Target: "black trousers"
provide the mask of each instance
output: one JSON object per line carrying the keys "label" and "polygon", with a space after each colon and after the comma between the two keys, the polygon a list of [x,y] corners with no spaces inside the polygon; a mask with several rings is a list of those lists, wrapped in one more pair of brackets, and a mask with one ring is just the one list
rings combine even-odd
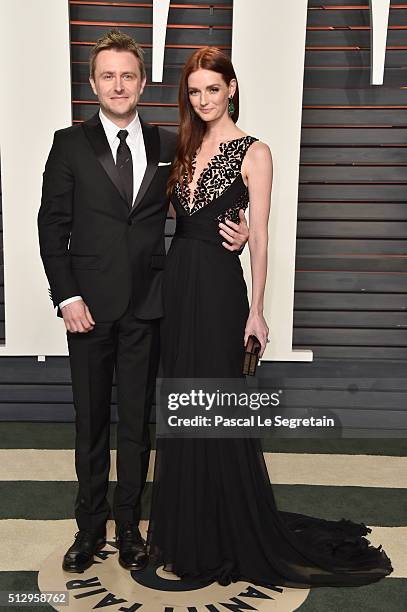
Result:
{"label": "black trousers", "polygon": [[150,451],[149,420],[159,359],[159,320],[146,321],[136,318],[129,309],[118,321],[96,324],[93,330],[87,333],[67,333],[69,350],[76,421],[75,465],[79,484],[79,489],[75,507],[75,515],[79,529],[85,529],[97,534],[104,534],[106,522],[110,514],[110,508],[107,499],[108,482],[110,466],[110,409],[114,371],[116,372],[118,412],[117,447],[117,483],[114,494],[113,513],[116,524],[122,524],[129,521],[137,525],[140,519],[141,505],[141,496],[147,475]]}

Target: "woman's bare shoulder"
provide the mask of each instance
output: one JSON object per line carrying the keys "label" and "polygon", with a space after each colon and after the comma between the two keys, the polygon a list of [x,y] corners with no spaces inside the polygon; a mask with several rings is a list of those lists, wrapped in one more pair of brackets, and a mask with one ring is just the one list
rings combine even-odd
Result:
{"label": "woman's bare shoulder", "polygon": [[253,167],[260,167],[264,168],[265,166],[272,165],[272,154],[269,146],[265,143],[259,140],[257,140],[251,145],[247,151],[246,158],[246,165]]}
{"label": "woman's bare shoulder", "polygon": [[272,156],[270,148],[267,144],[259,140],[257,140],[249,147],[248,151],[248,155],[256,159],[264,158],[269,158]]}

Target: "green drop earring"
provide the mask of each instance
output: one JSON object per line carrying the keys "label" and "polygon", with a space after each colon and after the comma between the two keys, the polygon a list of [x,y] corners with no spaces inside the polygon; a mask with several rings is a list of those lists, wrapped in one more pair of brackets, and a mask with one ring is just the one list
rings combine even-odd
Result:
{"label": "green drop earring", "polygon": [[228,112],[230,116],[234,114],[235,110],[235,106],[233,100],[233,96],[229,97]]}

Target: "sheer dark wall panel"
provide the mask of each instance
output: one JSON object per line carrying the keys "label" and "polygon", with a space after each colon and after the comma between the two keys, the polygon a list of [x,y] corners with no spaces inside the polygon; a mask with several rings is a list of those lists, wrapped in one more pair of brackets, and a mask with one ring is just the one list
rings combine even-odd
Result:
{"label": "sheer dark wall panel", "polygon": [[407,123],[406,119],[407,101],[407,4],[400,2],[391,2],[384,82],[383,86],[370,86],[370,17],[368,3],[346,1],[342,3],[310,0],[308,12],[303,107],[295,294],[294,343],[296,347],[311,347],[316,357],[407,359]]}
{"label": "sheer dark wall panel", "polygon": [[87,120],[97,110],[97,101],[88,82],[88,59],[90,47],[101,36],[115,26],[132,37],[144,48],[148,83],[139,105],[142,117],[147,121],[154,124],[176,128],[178,121],[177,94],[181,67],[192,52],[198,47],[208,45],[216,45],[230,54],[232,34],[232,0],[204,2],[200,1],[192,2],[178,1],[170,5],[164,61],[163,83],[151,83],[153,3],[122,2],[119,7],[115,2],[87,2],[70,0],[72,71],[72,96],[74,122]]}
{"label": "sheer dark wall panel", "polygon": [[[260,379],[272,380],[275,389],[282,389],[284,393],[284,403],[286,407],[308,409],[317,408],[332,409],[351,408],[355,410],[389,410],[394,418],[395,412],[405,411],[407,391],[407,384],[405,376],[406,362],[401,360],[325,359],[320,358],[311,363],[285,363],[263,364],[259,371]],[[44,363],[37,363],[35,359],[21,357],[2,359],[0,371],[0,421],[30,421],[69,422],[74,420],[74,414],[68,362],[66,358],[50,358]],[[116,421],[116,391],[114,388],[112,399],[112,419]]]}

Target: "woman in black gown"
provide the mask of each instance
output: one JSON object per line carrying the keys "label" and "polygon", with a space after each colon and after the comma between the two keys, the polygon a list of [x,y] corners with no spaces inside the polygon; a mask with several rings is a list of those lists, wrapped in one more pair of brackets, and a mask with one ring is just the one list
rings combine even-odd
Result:
{"label": "woman in black gown", "polygon": [[[185,65],[180,84],[179,102],[181,118],[177,154],[169,185],[171,200],[177,219],[175,235],[167,258],[164,287],[165,316],[161,336],[164,378],[241,378],[245,339],[255,333],[265,350],[268,329],[262,313],[267,260],[267,231],[272,175],[271,155],[267,146],[239,130],[235,124],[238,116],[238,86],[231,62],[220,50],[207,47],[194,53]],[[392,572],[390,561],[381,548],[374,548],[364,537],[370,530],[363,525],[344,520],[330,521],[277,510],[259,439],[185,439],[158,439],[148,542],[151,558],[182,578],[223,583],[245,579],[256,584],[298,587],[321,586],[356,586],[376,581]],[[249,200],[250,235],[249,240],[252,275],[252,296],[250,309],[239,257],[223,247],[218,231],[218,221],[238,221],[239,209],[248,207]]]}

